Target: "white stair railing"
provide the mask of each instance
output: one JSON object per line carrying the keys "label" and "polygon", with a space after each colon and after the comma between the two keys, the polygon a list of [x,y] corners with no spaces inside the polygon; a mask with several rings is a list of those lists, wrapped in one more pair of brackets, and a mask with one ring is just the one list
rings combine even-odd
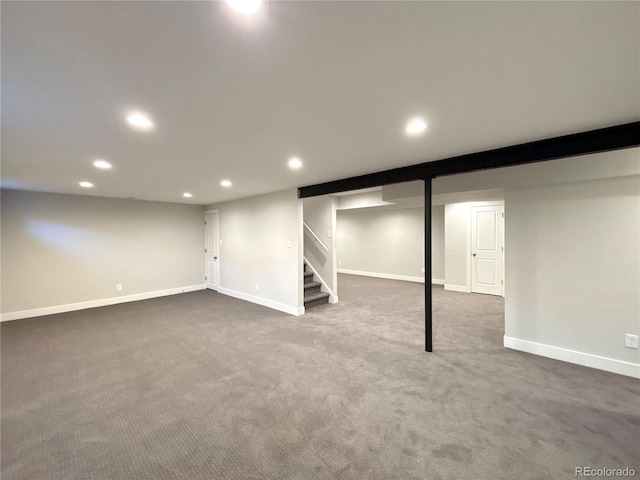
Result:
{"label": "white stair railing", "polygon": [[320,245],[326,252],[330,252],[329,248],[322,241],[311,228],[307,223],[303,221],[303,225],[312,236],[316,242],[320,244]]}
{"label": "white stair railing", "polygon": [[322,285],[322,290],[330,295],[329,299],[329,303],[334,304],[338,303],[338,297],[328,285],[326,282],[308,260],[307,258],[303,256],[304,261],[311,270],[318,278]]}

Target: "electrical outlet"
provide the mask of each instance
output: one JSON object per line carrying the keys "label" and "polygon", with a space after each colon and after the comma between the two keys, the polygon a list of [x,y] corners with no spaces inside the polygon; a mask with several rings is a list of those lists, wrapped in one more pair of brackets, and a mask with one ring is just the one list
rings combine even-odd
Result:
{"label": "electrical outlet", "polygon": [[291,240],[287,240],[286,244],[287,246],[287,248],[291,248]]}
{"label": "electrical outlet", "polygon": [[332,237],[332,232],[329,230],[327,234],[327,237],[330,238]]}
{"label": "electrical outlet", "polygon": [[122,291],[123,288],[122,284],[117,284],[116,286],[116,290],[118,291]]}
{"label": "electrical outlet", "polygon": [[341,262],[340,259],[338,262],[338,266],[341,266]]}
{"label": "electrical outlet", "polygon": [[256,291],[259,291],[260,287],[259,284],[256,284],[255,287]]}
{"label": "electrical outlet", "polygon": [[626,334],[625,335],[625,347],[629,348],[638,349],[638,335]]}

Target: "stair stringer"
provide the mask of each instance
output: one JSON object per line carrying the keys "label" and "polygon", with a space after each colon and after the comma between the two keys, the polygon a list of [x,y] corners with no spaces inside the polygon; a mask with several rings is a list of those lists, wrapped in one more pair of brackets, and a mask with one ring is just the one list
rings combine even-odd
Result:
{"label": "stair stringer", "polygon": [[319,275],[317,271],[304,255],[303,257],[304,261],[321,283],[321,290],[329,294],[329,298],[328,303],[333,304],[338,304],[338,296],[333,293],[333,292],[327,285],[323,278]]}

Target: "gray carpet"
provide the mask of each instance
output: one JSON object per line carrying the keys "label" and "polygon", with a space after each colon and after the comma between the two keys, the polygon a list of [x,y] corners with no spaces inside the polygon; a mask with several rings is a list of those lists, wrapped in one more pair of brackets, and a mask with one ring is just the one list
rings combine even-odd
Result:
{"label": "gray carpet", "polygon": [[502,298],[449,292],[434,286],[434,354],[423,353],[423,286],[416,284],[342,275],[339,280],[341,303],[313,308],[304,317],[294,317],[207,291],[7,323],[1,325],[2,367],[2,480],[300,479],[382,480],[397,479],[573,479],[575,466],[640,468],[640,381],[502,348],[503,304]]}

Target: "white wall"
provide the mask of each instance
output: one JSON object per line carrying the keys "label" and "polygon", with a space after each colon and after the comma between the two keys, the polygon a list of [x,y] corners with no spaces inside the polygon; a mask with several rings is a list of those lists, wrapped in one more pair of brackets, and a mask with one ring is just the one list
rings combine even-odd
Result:
{"label": "white wall", "polygon": [[[464,292],[470,293],[472,291],[471,256],[472,210],[473,206],[503,205],[504,199],[499,200],[463,202],[463,203],[445,204],[444,237],[445,252],[444,269],[444,286],[445,290]],[[500,196],[504,196],[502,190]]]}
{"label": "white wall", "polygon": [[338,196],[337,199],[337,210],[357,209],[376,207],[378,206],[393,205],[393,203],[382,200],[382,188],[372,190],[366,189],[362,192],[350,195]]}
{"label": "white wall", "polygon": [[422,271],[424,264],[424,207],[395,209],[373,208],[354,210],[339,210],[337,216],[337,251],[339,264],[338,268],[339,272],[423,282],[425,277]]}
{"label": "white wall", "polygon": [[624,348],[624,333],[640,335],[640,175],[531,188],[508,190],[506,194],[506,295],[505,345],[514,348],[629,375],[640,376],[640,350]]}
{"label": "white wall", "polygon": [[327,286],[322,288],[332,294],[331,303],[337,303],[337,263],[335,243],[336,217],[336,210],[337,198],[329,195],[303,199],[303,216],[305,222],[321,240],[329,250],[328,252],[319,244],[305,227],[304,232],[304,256],[318,275]]}
{"label": "white wall", "polygon": [[445,290],[465,292],[470,292],[471,288],[469,276],[470,261],[469,256],[470,228],[470,203],[445,204],[445,281],[444,286]]}
{"label": "white wall", "polygon": [[[494,200],[500,199],[499,195],[493,194],[506,188],[523,188],[589,180],[633,175],[638,174],[640,163],[640,148],[636,147],[609,152],[604,152],[537,163],[438,177],[433,180],[432,187],[433,195],[439,198],[446,194],[465,192],[475,192],[471,198],[459,199],[455,202]],[[448,196],[446,203],[453,203]]]}
{"label": "white wall", "polygon": [[259,196],[208,206],[207,209],[217,209],[219,217],[220,249],[220,277],[219,292],[296,315],[304,314],[302,283],[302,254],[303,250],[302,231],[302,201],[298,199],[296,189]]}
{"label": "white wall", "polygon": [[432,215],[431,219],[432,231],[432,282],[436,284],[444,284],[445,274],[445,209],[444,205],[437,205],[432,207]]}
{"label": "white wall", "polygon": [[[434,180],[433,193],[450,198],[463,191],[505,191],[505,258],[506,264],[505,317],[505,346],[549,357],[628,375],[640,377],[639,351],[623,347],[625,333],[637,334],[640,329],[640,229],[638,225],[640,214],[640,148],[631,148],[540,163],[438,178]],[[450,271],[449,256],[462,247],[451,249],[445,237],[447,256],[445,280],[461,284],[463,279]],[[457,273],[464,263],[456,256],[459,261]],[[453,215],[461,213],[445,210]]]}
{"label": "white wall", "polygon": [[[10,190],[1,191],[1,289],[1,308],[3,320],[48,314],[191,290],[204,287],[203,251],[203,209],[199,206]],[[116,284],[122,284],[122,291],[116,291]]]}

